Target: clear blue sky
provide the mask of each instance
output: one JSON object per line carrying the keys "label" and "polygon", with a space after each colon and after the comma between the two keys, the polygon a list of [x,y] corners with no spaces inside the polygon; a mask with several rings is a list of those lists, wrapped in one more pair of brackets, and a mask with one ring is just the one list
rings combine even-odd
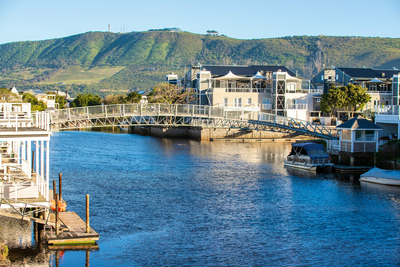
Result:
{"label": "clear blue sky", "polygon": [[0,0],[0,44],[17,41],[38,40],[59,38],[91,31],[107,31],[110,23],[112,32],[121,32],[144,31],[155,28],[178,27],[185,31],[203,34],[208,30],[215,30],[230,37],[241,39],[267,38],[297,35],[365,36],[372,36],[400,38],[400,0],[337,0],[333,1],[315,0],[255,0],[249,1],[205,0],[201,1],[165,0],[114,0],[110,1],[92,0],[69,0],[65,1],[53,0]]}

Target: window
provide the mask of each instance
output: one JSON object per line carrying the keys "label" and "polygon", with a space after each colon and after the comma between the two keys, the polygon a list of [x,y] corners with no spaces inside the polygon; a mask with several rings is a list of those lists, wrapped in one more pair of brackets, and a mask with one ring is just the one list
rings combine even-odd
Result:
{"label": "window", "polygon": [[366,130],[365,133],[365,141],[374,141],[375,139],[375,131],[371,130]]}
{"label": "window", "polygon": [[368,141],[370,142],[375,140],[375,131],[373,130],[356,130],[355,133],[355,141]]}
{"label": "window", "polygon": [[265,104],[270,104],[271,99],[269,98],[263,98],[262,103]]}
{"label": "window", "polygon": [[355,141],[363,141],[363,131],[359,130],[356,130],[355,133]]}
{"label": "window", "polygon": [[224,107],[228,107],[228,98],[224,98]]}
{"label": "window", "polygon": [[241,107],[242,105],[242,99],[240,98],[234,98],[234,107]]}
{"label": "window", "polygon": [[374,83],[372,83],[368,85],[368,90],[371,91],[376,91],[377,89],[376,84]]}
{"label": "window", "polygon": [[250,106],[252,102],[252,99],[251,98],[247,98],[247,105]]}
{"label": "window", "polygon": [[343,130],[342,133],[342,140],[346,140],[350,141],[351,139],[351,131],[349,130]]}

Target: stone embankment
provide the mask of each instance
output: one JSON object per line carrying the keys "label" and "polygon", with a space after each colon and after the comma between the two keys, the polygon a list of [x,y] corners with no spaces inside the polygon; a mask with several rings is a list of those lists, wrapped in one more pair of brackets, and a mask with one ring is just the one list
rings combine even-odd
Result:
{"label": "stone embankment", "polygon": [[166,126],[162,127],[158,126],[148,126],[144,127],[133,127],[130,131],[131,133],[166,138],[186,138],[194,140],[205,141],[230,140],[234,141],[237,140],[244,142],[278,141],[279,140],[288,141],[292,141],[296,139],[310,139],[310,136],[293,133],[287,133],[268,131],[249,130],[228,128],[212,128],[184,126],[176,127]]}

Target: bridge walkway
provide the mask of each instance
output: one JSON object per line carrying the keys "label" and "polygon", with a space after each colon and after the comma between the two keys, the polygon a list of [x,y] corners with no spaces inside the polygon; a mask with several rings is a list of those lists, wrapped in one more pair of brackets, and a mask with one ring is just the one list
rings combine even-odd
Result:
{"label": "bridge walkway", "polygon": [[272,131],[297,132],[308,135],[334,140],[338,140],[338,132],[336,129],[322,125],[315,125],[307,121],[265,113],[226,110],[222,107],[191,105],[149,104],[123,104],[121,105],[108,105],[84,107],[56,110],[51,112],[50,120],[51,130],[66,130],[93,127],[100,127],[126,125],[124,126],[157,125],[219,127],[224,127]]}

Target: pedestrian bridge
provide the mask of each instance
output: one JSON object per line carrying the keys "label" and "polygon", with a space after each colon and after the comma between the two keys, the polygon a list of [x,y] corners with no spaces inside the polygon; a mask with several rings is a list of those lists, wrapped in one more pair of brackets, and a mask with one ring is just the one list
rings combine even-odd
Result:
{"label": "pedestrian bridge", "polygon": [[150,104],[120,104],[116,105],[105,105],[73,108],[54,110],[50,112],[50,123],[52,131],[79,129],[95,127],[122,126],[195,126],[219,128],[236,128],[252,130],[256,130],[275,131],[293,133],[295,132],[321,138],[334,140],[338,138],[338,133],[336,129],[327,127],[322,125],[315,125],[310,122],[266,113],[226,110],[222,107],[195,105]]}

